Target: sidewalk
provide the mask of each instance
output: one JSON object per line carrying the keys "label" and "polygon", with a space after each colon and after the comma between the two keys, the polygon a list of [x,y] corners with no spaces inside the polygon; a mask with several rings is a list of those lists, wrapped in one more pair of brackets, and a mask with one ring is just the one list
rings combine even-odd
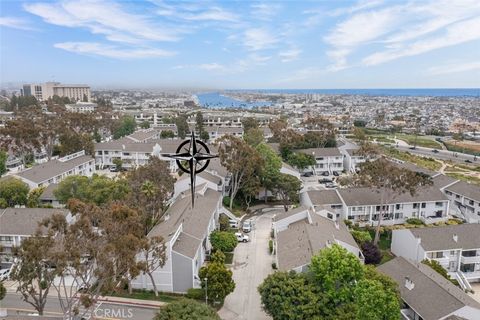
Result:
{"label": "sidewalk", "polygon": [[[131,305],[135,306],[144,307],[157,308],[168,304],[165,302],[153,300],[146,300],[126,298],[122,297],[108,296],[101,296],[96,300],[99,302],[107,302],[113,304]],[[17,293],[17,286],[14,281],[8,280],[3,283],[8,293]],[[51,288],[48,295],[54,297],[58,299],[58,295],[57,291],[53,288]]]}

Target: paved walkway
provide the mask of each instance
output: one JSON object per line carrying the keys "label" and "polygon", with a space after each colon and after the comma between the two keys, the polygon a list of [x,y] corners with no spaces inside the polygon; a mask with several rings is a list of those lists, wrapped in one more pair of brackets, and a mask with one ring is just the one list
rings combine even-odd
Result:
{"label": "paved walkway", "polygon": [[249,243],[239,243],[235,250],[233,265],[233,278],[236,284],[235,291],[226,298],[224,305],[219,312],[220,317],[225,320],[257,320],[270,319],[261,308],[260,296],[257,289],[260,283],[273,271],[271,265],[273,257],[269,254],[268,243],[270,238],[270,234],[273,212],[253,217],[255,228],[248,234],[251,240]]}

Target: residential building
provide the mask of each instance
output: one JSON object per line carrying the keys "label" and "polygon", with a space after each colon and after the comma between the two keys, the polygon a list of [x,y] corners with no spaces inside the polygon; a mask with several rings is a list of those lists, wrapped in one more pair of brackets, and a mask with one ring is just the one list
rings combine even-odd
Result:
{"label": "residential building", "polygon": [[32,208],[7,208],[5,209],[0,209],[0,248],[3,248],[0,252],[0,263],[9,266],[12,262],[12,249],[19,246],[22,240],[33,235],[36,231],[40,222],[56,213],[62,213],[67,219],[67,221],[71,221],[72,217],[68,210],[62,209]]}
{"label": "residential building", "polygon": [[72,104],[66,104],[65,107],[67,111],[78,113],[90,113],[95,111],[97,107],[96,103],[78,101],[76,103]]}
{"label": "residential building", "polygon": [[[204,263],[207,254],[211,249],[209,238],[210,233],[218,227],[219,214],[223,212],[221,192],[209,188],[207,184],[196,187],[195,200],[195,205],[192,209],[191,196],[186,193],[177,197],[165,213],[163,220],[150,231],[148,237],[161,236],[165,239],[166,253],[166,264],[153,272],[153,276],[158,290],[167,292],[186,293],[189,288],[199,288],[201,284],[198,274],[199,270]],[[133,288],[152,290],[153,287],[149,276],[141,275],[132,281]]]}
{"label": "residential building", "polygon": [[121,160],[123,168],[131,168],[141,166],[147,164],[150,157],[155,156],[163,160],[168,161],[169,168],[172,173],[176,172],[178,168],[175,160],[170,158],[162,157],[161,153],[175,153],[182,140],[174,139],[147,139],[148,142],[136,142],[132,139],[125,136],[124,138],[107,142],[97,143],[94,145],[95,155],[95,162],[98,167],[101,168],[109,167],[113,165],[115,159]]}
{"label": "residential building", "polygon": [[62,208],[65,206],[64,205],[60,203],[60,202],[54,194],[54,192],[58,186],[58,184],[54,183],[52,183],[47,186],[43,191],[39,198],[39,200],[42,205],[51,206],[54,208]]}
{"label": "residential building", "polygon": [[35,188],[45,186],[54,183],[58,183],[68,176],[73,175],[81,175],[91,177],[95,171],[95,160],[90,156],[85,154],[85,151],[82,151],[59,158],[54,159],[34,166],[30,168],[12,175],[17,177],[29,185],[30,188]]}
{"label": "residential building", "polygon": [[79,84],[62,84],[58,82],[45,82],[47,83],[24,84],[21,92],[23,96],[35,96],[36,99],[40,101],[45,101],[52,97],[56,95],[60,97],[68,97],[72,101],[86,101],[87,102],[91,100],[91,94],[89,85]]}
{"label": "residential building", "polygon": [[131,134],[125,137],[135,142],[147,142],[151,140],[158,139],[160,138],[160,132],[159,130],[151,129],[141,129],[143,130],[138,130]]}
{"label": "residential building", "polygon": [[311,148],[307,149],[297,150],[299,152],[311,155],[315,158],[316,162],[315,166],[310,169],[306,169],[303,171],[312,170],[316,175],[320,175],[326,172],[329,174],[333,174],[334,171],[340,173],[344,170],[343,157],[342,153],[340,152],[338,148]]}
{"label": "residential building", "polygon": [[469,288],[470,282],[476,282],[480,281],[480,224],[462,224],[460,225],[454,225],[438,227],[421,228],[397,230],[393,230],[392,235],[392,242],[391,249],[394,254],[416,262],[419,262],[425,259],[435,260],[441,264],[450,274],[456,278],[463,287]]}
{"label": "residential building", "polygon": [[448,218],[449,206],[448,198],[437,188],[433,186],[428,187],[417,188],[415,195],[408,192],[398,194],[382,207],[382,199],[380,190],[372,188],[357,188],[339,189],[338,193],[342,202],[342,218],[363,225],[376,224],[379,219],[379,215],[383,212],[382,225],[402,224],[409,218],[418,218],[428,224],[446,220]]}
{"label": "residential building", "polygon": [[428,266],[421,263],[410,261],[402,257],[399,257],[379,266],[378,270],[387,275],[397,282],[403,303],[401,307],[401,316],[403,320],[473,320],[480,319],[480,304],[455,285],[434,270]]}
{"label": "residential building", "polygon": [[344,160],[344,167],[346,171],[354,173],[358,170],[358,165],[366,161],[365,157],[361,155],[358,154],[358,149],[346,149],[344,150],[343,151],[344,157],[343,162]]}
{"label": "residential building", "polygon": [[311,209],[301,206],[301,207],[285,212],[280,213],[274,216],[273,221],[275,257],[275,262],[279,270],[284,271],[293,270],[297,272],[303,272],[307,270],[312,257],[323,249],[332,245],[337,244],[343,247],[363,261],[363,256],[357,244],[353,238],[345,224],[341,221],[333,221],[322,216]]}
{"label": "residential building", "polygon": [[462,218],[466,219],[470,223],[480,223],[480,187],[476,185],[462,181],[458,181],[450,184],[444,187],[443,190],[446,195],[451,201],[451,209],[454,213],[459,214]]}
{"label": "residential building", "polygon": [[327,212],[326,217],[330,219],[337,220],[342,215],[343,211],[343,204],[337,190],[311,190],[300,193],[300,204],[308,208],[312,208],[316,212],[320,214]]}

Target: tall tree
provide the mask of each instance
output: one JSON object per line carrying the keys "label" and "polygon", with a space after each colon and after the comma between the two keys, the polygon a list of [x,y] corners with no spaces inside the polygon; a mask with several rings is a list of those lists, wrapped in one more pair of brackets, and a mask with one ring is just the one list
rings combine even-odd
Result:
{"label": "tall tree", "polygon": [[356,319],[374,319],[395,320],[400,319],[400,305],[395,296],[395,292],[385,289],[380,282],[374,280],[362,279],[357,284],[354,290],[355,304],[357,306]]}
{"label": "tall tree", "polygon": [[254,174],[255,171],[262,165],[262,161],[255,149],[246,144],[242,139],[230,135],[226,135],[219,139],[217,143],[220,160],[221,164],[227,169],[231,176],[230,206],[229,204],[230,210],[233,205],[233,201],[241,187],[246,183],[248,177]]}
{"label": "tall tree", "polygon": [[248,144],[253,147],[256,147],[264,142],[264,137],[263,130],[262,130],[258,128],[252,128],[247,131],[244,131],[244,139],[247,143]]}
{"label": "tall tree", "polygon": [[163,161],[156,157],[151,157],[147,165],[136,168],[128,173],[127,178],[128,184],[131,189],[127,201],[131,206],[137,208],[142,214],[144,218],[145,234],[157,223],[165,207],[166,202],[172,194],[174,187],[174,181],[167,166],[167,162]]}
{"label": "tall tree", "polygon": [[21,294],[22,300],[33,306],[40,316],[43,315],[49,292],[54,281],[56,272],[50,264],[51,253],[55,242],[53,233],[44,234],[38,229],[34,236],[28,237],[22,241],[20,246],[13,252],[17,260],[11,271],[10,278],[18,283],[17,291]]}
{"label": "tall tree", "polygon": [[177,134],[181,139],[185,139],[186,136],[189,132],[189,127],[187,121],[187,116],[184,114],[180,114],[175,118],[175,122],[177,129]]}
{"label": "tall tree", "polygon": [[199,276],[202,282],[202,288],[207,290],[207,298],[211,303],[216,302],[222,303],[227,295],[234,291],[235,287],[235,283],[232,277],[233,274],[231,270],[227,269],[223,262],[217,259],[209,263],[201,268],[199,272]]}
{"label": "tall tree", "polygon": [[301,181],[294,176],[288,174],[280,173],[278,177],[275,181],[275,185],[274,189],[277,196],[279,196],[283,204],[285,211],[288,211],[288,206],[292,203],[299,202],[299,193],[301,189]]}
{"label": "tall tree", "polygon": [[27,204],[29,189],[28,185],[19,179],[11,177],[7,177],[7,178],[0,180],[0,199],[4,199],[9,207],[13,207],[17,205],[25,205]]}
{"label": "tall tree", "polygon": [[127,135],[129,135],[135,132],[136,127],[136,123],[134,118],[130,116],[124,116],[118,120],[113,126],[113,135],[114,139],[118,139]]}
{"label": "tall tree", "polygon": [[262,165],[258,171],[261,184],[264,188],[265,192],[265,202],[267,202],[267,193],[269,189],[273,190],[274,186],[276,186],[278,181],[280,177],[280,170],[282,166],[282,162],[281,158],[277,155],[273,149],[263,142],[262,144],[257,145],[256,150],[262,160]]}
{"label": "tall tree", "polygon": [[198,133],[200,137],[201,137],[204,131],[204,120],[203,115],[201,111],[198,111],[196,114],[196,130]]}
{"label": "tall tree", "polygon": [[253,117],[247,117],[241,120],[244,131],[245,132],[247,132],[251,130],[252,129],[259,129],[259,123],[257,119]]}
{"label": "tall tree", "polygon": [[142,241],[141,250],[140,255],[141,253],[143,259],[139,265],[140,269],[144,274],[148,275],[152,284],[155,296],[158,296],[158,291],[155,280],[153,276],[153,272],[159,268],[164,266],[167,258],[166,255],[166,247],[163,238],[159,236],[155,236],[153,237],[145,237]]}
{"label": "tall tree", "polygon": [[6,162],[8,158],[8,154],[4,150],[0,150],[0,176],[1,176],[7,172]]}

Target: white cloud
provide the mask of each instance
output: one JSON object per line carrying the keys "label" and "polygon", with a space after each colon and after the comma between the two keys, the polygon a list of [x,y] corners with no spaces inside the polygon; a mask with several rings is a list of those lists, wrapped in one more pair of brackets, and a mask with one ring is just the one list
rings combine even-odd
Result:
{"label": "white cloud", "polygon": [[220,64],[216,63],[208,63],[204,64],[201,64],[197,67],[200,69],[210,71],[225,71],[226,69],[226,67]]}
{"label": "white cloud", "polygon": [[470,62],[463,62],[445,65],[434,67],[428,69],[428,73],[432,75],[436,75],[447,74],[465,72],[470,72],[476,70],[480,70],[480,61],[474,61]]}
{"label": "white cloud", "polygon": [[455,1],[441,0],[426,2],[409,2],[402,4],[396,2],[389,7],[375,8],[378,2],[365,2],[361,5],[352,7],[350,11],[358,12],[339,22],[324,39],[331,47],[327,54],[334,63],[328,68],[333,71],[349,68],[351,56],[358,55],[360,50],[366,48],[374,52],[360,59],[361,63],[365,65],[376,65],[407,56],[411,56],[450,46],[458,45],[465,42],[479,39],[480,28],[477,20],[480,16],[480,2],[473,0],[461,0]]}
{"label": "white cloud", "polygon": [[278,14],[282,7],[278,4],[274,3],[255,3],[255,4],[250,5],[251,9],[250,15],[254,18],[265,21],[270,21]]}
{"label": "white cloud", "polygon": [[383,4],[383,0],[366,0],[368,1],[362,0],[364,1],[360,1],[355,5],[351,7],[345,8],[340,8],[330,12],[330,15],[334,16],[338,16],[346,14],[350,14],[367,9],[373,8],[379,6]]}
{"label": "white cloud", "polygon": [[244,39],[243,44],[250,50],[255,51],[272,48],[279,40],[265,28],[252,28],[248,29],[244,32]]}
{"label": "white cloud", "polygon": [[180,15],[178,16],[186,20],[197,21],[219,21],[234,22],[238,20],[238,16],[234,14],[219,7],[212,7],[208,9],[208,10],[196,13],[192,13]]}
{"label": "white cloud", "polygon": [[88,1],[66,1],[55,3],[28,3],[24,4],[25,10],[42,18],[48,23],[67,27],[84,28],[95,34],[104,34],[108,40],[112,41],[132,43],[142,41],[175,41],[179,39],[180,30],[177,28],[170,28],[156,24],[150,20],[147,16],[129,13],[124,10],[118,3],[107,1],[86,0]]}
{"label": "white cloud", "polygon": [[3,16],[5,17],[0,17],[0,26],[24,30],[33,30],[33,28],[29,25],[27,21],[23,19],[15,17],[11,17]]}
{"label": "white cloud", "polygon": [[278,54],[282,62],[289,62],[298,59],[298,57],[301,53],[302,51],[299,49],[297,48],[293,48],[285,51],[283,51]]}
{"label": "white cloud", "polygon": [[175,55],[175,52],[168,51],[154,48],[144,48],[134,49],[124,48],[93,42],[66,42],[62,43],[58,43],[54,44],[54,47],[78,54],[95,55],[118,59],[135,59],[144,58],[167,57]]}
{"label": "white cloud", "polygon": [[413,42],[413,43],[402,46],[392,50],[388,50],[377,52],[363,59],[364,64],[369,65],[375,65],[387,62],[398,58],[412,56],[425,53],[434,50],[446,47],[453,46],[466,42],[480,39],[480,17],[475,18],[456,23],[446,28],[446,32],[437,36],[433,36]]}

